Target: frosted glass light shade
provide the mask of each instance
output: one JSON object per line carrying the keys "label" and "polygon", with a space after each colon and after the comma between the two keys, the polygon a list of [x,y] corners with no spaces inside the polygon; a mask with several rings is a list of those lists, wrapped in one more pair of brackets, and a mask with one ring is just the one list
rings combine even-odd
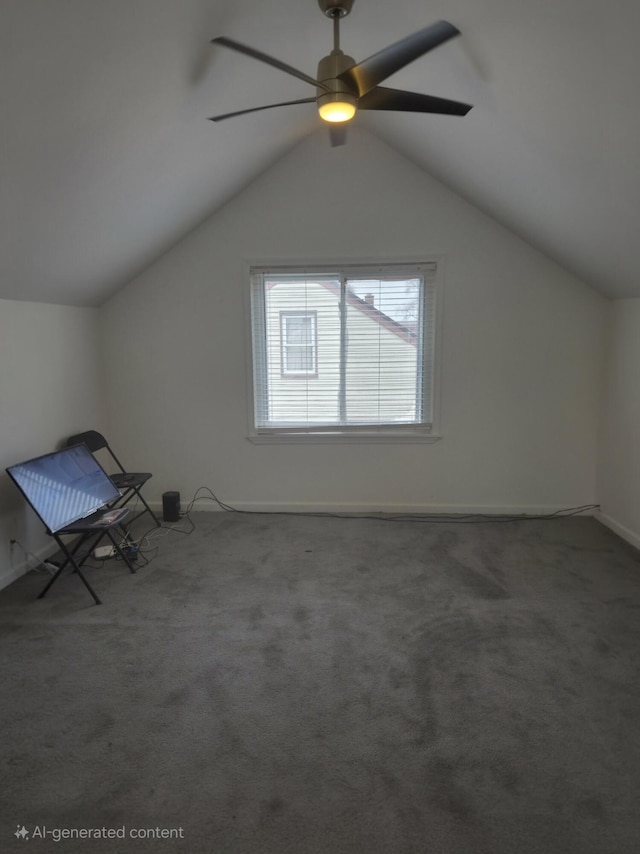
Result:
{"label": "frosted glass light shade", "polygon": [[356,108],[355,104],[345,101],[332,101],[319,105],[318,111],[323,120],[336,123],[350,120],[356,114]]}

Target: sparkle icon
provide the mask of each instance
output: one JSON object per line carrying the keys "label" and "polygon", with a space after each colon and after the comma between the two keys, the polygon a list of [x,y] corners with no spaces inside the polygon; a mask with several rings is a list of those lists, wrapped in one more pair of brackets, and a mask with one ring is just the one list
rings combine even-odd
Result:
{"label": "sparkle icon", "polygon": [[15,833],[16,838],[28,839],[29,834],[24,824],[21,828],[19,824]]}

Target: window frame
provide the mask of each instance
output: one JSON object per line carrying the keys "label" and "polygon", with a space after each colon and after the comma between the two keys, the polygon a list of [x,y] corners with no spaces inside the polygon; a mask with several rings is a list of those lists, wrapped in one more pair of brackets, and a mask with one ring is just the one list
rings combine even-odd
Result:
{"label": "window frame", "polygon": [[[317,310],[282,310],[279,312],[280,328],[281,374],[282,378],[295,380],[299,378],[312,379],[318,377]],[[307,345],[298,345],[290,344],[286,339],[287,321],[292,318],[300,318],[311,319],[312,333],[312,342]],[[287,349],[295,346],[311,348],[312,356],[312,370],[292,370],[287,368]]]}
{"label": "window frame", "polygon": [[[247,439],[256,444],[339,443],[435,443],[442,437],[440,431],[440,409],[442,350],[441,344],[442,310],[444,283],[444,256],[430,255],[417,260],[362,262],[355,261],[328,263],[260,261],[248,261],[245,265],[245,299],[248,407]],[[431,411],[430,424],[372,424],[282,427],[256,427],[255,365],[260,362],[255,335],[256,328],[254,292],[254,274],[271,275],[325,275],[339,272],[346,275],[347,279],[386,276],[411,277],[411,273],[423,275],[427,270],[430,278],[424,278],[424,292],[429,291],[430,313],[422,318],[429,323],[429,346],[424,349],[422,361],[418,368],[423,382],[427,372],[430,378],[430,393],[428,397]],[[297,374],[298,377],[313,378],[308,374]],[[314,325],[316,337],[318,330],[317,320]],[[316,369],[318,348],[316,339]]]}

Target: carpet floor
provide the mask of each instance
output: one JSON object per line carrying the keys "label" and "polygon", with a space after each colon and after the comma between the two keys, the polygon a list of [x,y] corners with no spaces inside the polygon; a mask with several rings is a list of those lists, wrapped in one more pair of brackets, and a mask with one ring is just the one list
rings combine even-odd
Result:
{"label": "carpet floor", "polygon": [[219,854],[623,854],[640,850],[640,554],[591,518],[473,524],[198,512],[190,536],[162,530],[135,576],[113,559],[86,572],[104,603],[97,607],[77,576],[63,574],[43,600],[35,599],[47,577],[31,571],[0,593],[0,764],[0,849],[4,852],[213,852]]}

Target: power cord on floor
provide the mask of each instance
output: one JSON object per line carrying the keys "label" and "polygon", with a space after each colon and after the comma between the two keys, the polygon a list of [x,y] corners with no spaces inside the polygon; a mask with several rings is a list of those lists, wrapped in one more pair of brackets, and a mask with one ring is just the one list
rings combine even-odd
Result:
{"label": "power cord on floor", "polygon": [[[440,522],[459,523],[483,523],[533,521],[549,521],[559,518],[579,515],[599,509],[600,504],[588,504],[564,508],[550,513],[532,514],[491,514],[475,513],[459,514],[445,513],[441,514],[373,513],[352,513],[272,511],[247,510],[235,508],[220,499],[209,487],[201,486],[196,491],[184,514],[193,525],[189,514],[196,502],[200,500],[214,501],[223,511],[240,514],[271,516],[301,516],[315,518],[361,519],[390,522],[436,523]],[[209,493],[202,496],[202,492]]]}
{"label": "power cord on floor", "polygon": [[[196,527],[187,510],[182,514],[182,518],[187,520],[190,527],[187,529],[174,524],[168,525],[161,524],[159,527],[155,525],[149,528],[140,535],[133,537],[130,531],[123,542],[123,546],[129,546],[133,545],[137,547],[137,553],[144,561],[143,566],[147,566],[158,554],[159,545],[155,544],[156,541],[165,537],[172,533],[176,533],[186,535],[190,535],[194,531]],[[189,509],[193,506],[191,502]]]}

